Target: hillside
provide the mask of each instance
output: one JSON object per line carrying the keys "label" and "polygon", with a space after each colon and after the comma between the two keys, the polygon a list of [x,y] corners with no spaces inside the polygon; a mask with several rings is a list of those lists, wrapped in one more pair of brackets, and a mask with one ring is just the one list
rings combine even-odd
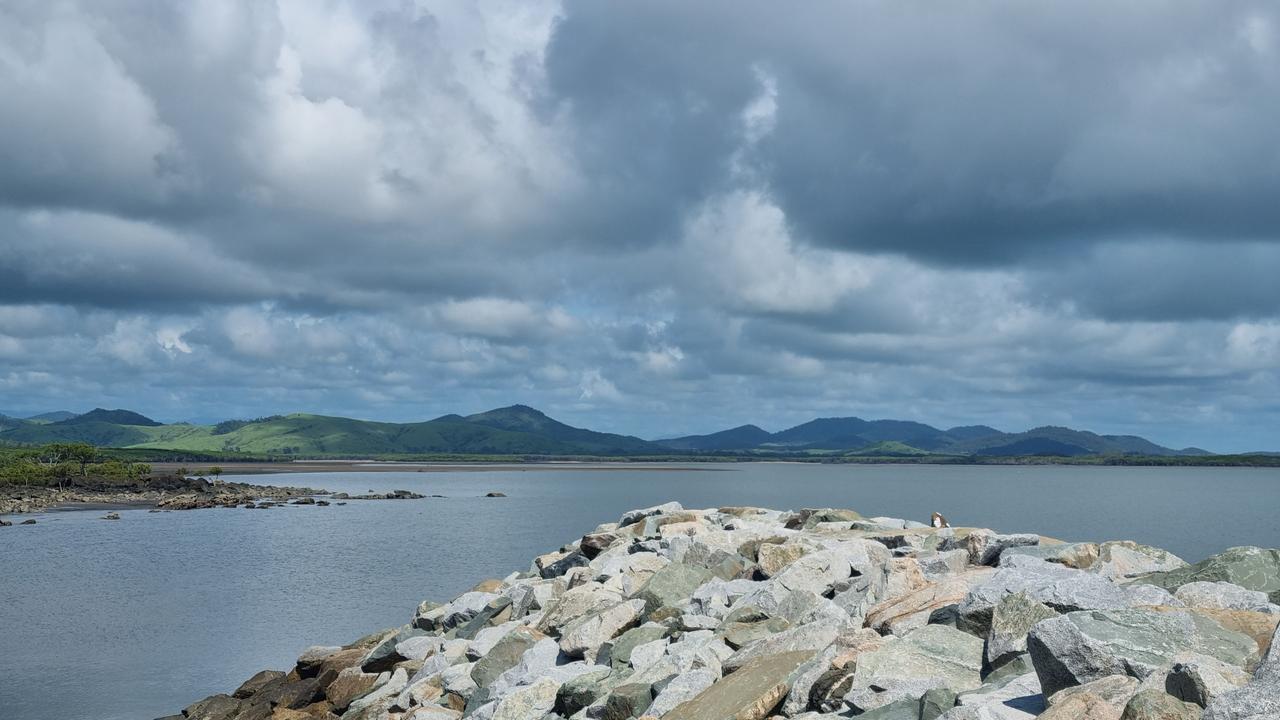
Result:
{"label": "hillside", "polygon": [[729,450],[756,447],[769,441],[772,435],[766,431],[754,425],[745,425],[707,435],[686,437],[660,441],[666,447],[679,450]]}
{"label": "hillside", "polygon": [[[0,428],[0,442],[31,445],[55,442],[84,442],[105,447],[304,456],[369,456],[402,454],[593,455],[651,454],[665,452],[662,448],[638,438],[580,429],[559,422],[534,409],[518,405],[465,417],[450,415],[420,423],[389,423],[307,414],[268,417],[245,421],[229,421],[215,425],[160,424],[131,411],[94,411],[63,422],[48,423],[8,420]],[[126,421],[118,423],[103,421],[104,417]]]}
{"label": "hillside", "polygon": [[873,455],[932,454],[954,456],[985,456],[989,457],[1119,455],[1167,456],[1210,454],[1193,448],[1174,450],[1136,436],[1104,435],[1062,427],[1046,426],[1019,433],[1006,433],[984,425],[963,426],[942,430],[923,423],[894,420],[866,420],[855,417],[820,418],[771,434],[750,425],[759,432],[750,434],[736,433],[741,428],[704,435],[687,436],[655,442],[670,449],[708,452],[738,450],[743,451],[824,452],[851,455]]}
{"label": "hillside", "polygon": [[772,434],[756,425],[743,425],[714,433],[653,441],[570,426],[526,405],[514,405],[469,415],[448,414],[423,422],[393,423],[300,413],[221,422],[213,425],[162,424],[131,410],[97,408],[81,415],[66,412],[50,413],[25,419],[0,418],[0,445],[36,445],[60,442],[86,442],[97,446],[152,451],[306,457],[366,457],[408,455],[515,455],[648,456],[695,454],[824,459],[905,458],[929,459],[988,458],[1000,463],[1005,458],[1082,458],[1090,456],[1168,458],[1213,455],[1197,448],[1175,450],[1133,435],[1105,435],[1059,426],[1044,426],[1013,434],[983,425],[960,426],[942,430],[920,422],[839,417],[819,418]]}

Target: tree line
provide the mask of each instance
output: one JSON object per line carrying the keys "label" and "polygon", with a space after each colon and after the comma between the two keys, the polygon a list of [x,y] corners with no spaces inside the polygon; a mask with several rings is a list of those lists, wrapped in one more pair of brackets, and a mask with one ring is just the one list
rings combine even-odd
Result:
{"label": "tree line", "polygon": [[133,481],[149,475],[153,469],[146,463],[124,461],[104,456],[98,448],[86,443],[53,443],[38,447],[9,450],[0,455],[0,483],[18,485],[57,486],[62,490],[76,478],[97,478],[121,481]]}

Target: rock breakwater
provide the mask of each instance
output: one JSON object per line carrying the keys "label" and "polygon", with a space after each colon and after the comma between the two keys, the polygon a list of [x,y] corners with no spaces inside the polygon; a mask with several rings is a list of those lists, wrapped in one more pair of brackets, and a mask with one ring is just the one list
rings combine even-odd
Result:
{"label": "rock breakwater", "polygon": [[336,718],[351,720],[519,720],[578,719],[744,720],[857,717],[869,720],[1154,720],[1158,718],[1233,720],[1280,718],[1280,605],[1280,551],[1239,547],[1192,565],[1160,549],[1129,542],[1065,543],[1032,534],[1009,535],[978,528],[944,527],[838,509],[786,511],[739,507],[692,511],[670,503],[631,511],[500,580],[487,580],[446,603],[422,602],[407,624],[340,647],[310,647],[288,671],[262,671],[234,691],[197,702],[169,720],[290,720]]}

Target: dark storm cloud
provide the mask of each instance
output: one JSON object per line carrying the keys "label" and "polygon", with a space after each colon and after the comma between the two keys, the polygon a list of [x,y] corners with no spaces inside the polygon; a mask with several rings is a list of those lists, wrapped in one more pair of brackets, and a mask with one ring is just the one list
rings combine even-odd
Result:
{"label": "dark storm cloud", "polygon": [[[1275,240],[1280,229],[1280,172],[1272,149],[1280,143],[1280,102],[1274,6],[1266,3],[1075,3],[1051,6],[1011,2],[945,4],[914,2],[810,3],[801,11],[764,2],[646,3],[617,7],[581,1],[558,27],[548,61],[550,85],[588,131],[581,138],[610,188],[636,181],[645,190],[633,197],[596,196],[640,215],[677,207],[713,186],[735,147],[730,129],[763,72],[777,84],[777,126],[756,151],[756,169],[809,241],[833,246],[898,252],[936,262],[967,264],[1005,262],[1036,254],[1043,246],[1145,234],[1205,240]],[[638,225],[647,236],[653,222]]]}
{"label": "dark storm cloud", "polygon": [[761,2],[331,2],[20,2],[0,6],[0,366],[0,406],[16,411],[127,405],[171,419],[255,415],[297,409],[404,420],[525,401],[579,423],[644,434],[677,434],[754,421],[775,427],[821,415],[858,414],[1017,428],[1051,421],[1124,432],[1169,427],[1170,439],[1238,448],[1265,444],[1256,430],[1280,420],[1263,398],[1280,393],[1280,160],[1280,27],[1274,5],[1258,2],[1019,3],[815,2],[796,8]]}

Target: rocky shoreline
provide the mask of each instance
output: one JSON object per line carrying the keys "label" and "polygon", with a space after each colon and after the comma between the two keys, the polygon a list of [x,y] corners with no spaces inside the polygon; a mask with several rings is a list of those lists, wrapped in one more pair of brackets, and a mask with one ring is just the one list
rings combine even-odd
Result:
{"label": "rocky shoreline", "polygon": [[1032,534],[1003,535],[986,529],[941,527],[835,509],[783,511],[737,507],[688,511],[673,503],[627,513],[503,579],[487,580],[447,603],[422,602],[409,623],[340,647],[309,647],[288,671],[260,671],[232,693],[209,697],[164,720],[296,720],[340,717],[349,720],[549,720],[554,718],[704,720],[859,718],[866,720],[1192,720],[1280,719],[1280,550],[1235,547],[1192,566],[1168,552],[1131,542],[1065,543]]}
{"label": "rocky shoreline", "polygon": [[87,478],[77,479],[64,488],[41,486],[18,486],[0,485],[0,515],[43,512],[52,509],[98,509],[140,507],[176,510],[235,506],[262,500],[278,502],[329,494],[324,490],[302,487],[270,486],[231,482],[211,482],[203,478],[197,478],[174,475],[155,475],[129,482],[109,481]]}

